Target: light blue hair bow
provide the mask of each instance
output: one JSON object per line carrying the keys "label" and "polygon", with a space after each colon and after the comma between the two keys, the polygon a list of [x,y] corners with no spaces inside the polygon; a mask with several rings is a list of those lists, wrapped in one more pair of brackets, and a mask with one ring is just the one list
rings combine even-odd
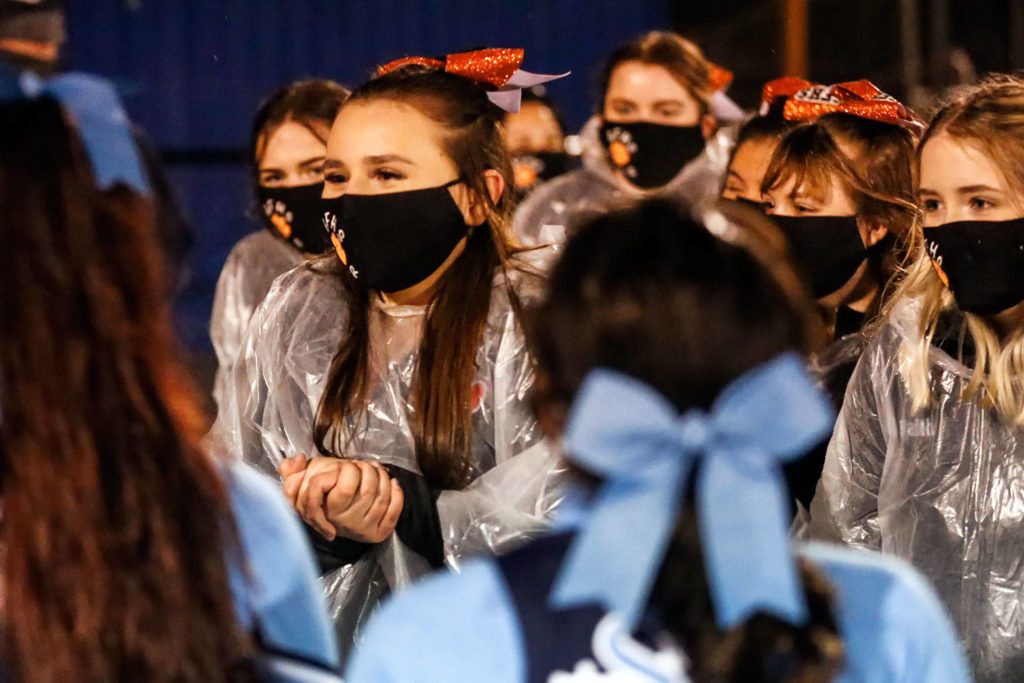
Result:
{"label": "light blue hair bow", "polygon": [[150,193],[150,186],[135,141],[131,133],[130,123],[113,86],[106,80],[96,76],[79,73],[66,73],[50,79],[43,79],[29,72],[19,74],[3,68],[0,72],[0,100],[31,99],[48,95],[58,101],[73,123],[90,161],[97,187],[105,190],[120,182],[141,193]]}
{"label": "light blue hair bow", "polygon": [[567,447],[572,460],[604,479],[571,546],[548,599],[554,606],[565,607],[596,602],[621,615],[631,629],[642,615],[674,529],[690,472],[700,458],[695,493],[707,577],[718,624],[723,628],[733,627],[761,609],[794,624],[806,622],[807,606],[787,537],[786,489],[778,464],[803,454],[829,432],[834,421],[833,408],[805,370],[801,357],[789,352],[733,381],[718,397],[709,412],[693,409],[680,416],[671,403],[653,388],[629,376],[603,369],[591,371],[575,399],[566,430]]}

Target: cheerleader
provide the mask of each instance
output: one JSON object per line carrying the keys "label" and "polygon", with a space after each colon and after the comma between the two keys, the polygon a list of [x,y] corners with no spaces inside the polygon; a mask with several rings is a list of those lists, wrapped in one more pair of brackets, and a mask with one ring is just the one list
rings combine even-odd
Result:
{"label": "cheerleader", "polygon": [[254,122],[249,151],[256,202],[256,212],[265,228],[242,239],[230,252],[217,284],[210,327],[211,338],[218,361],[213,397],[219,404],[250,318],[269,290],[274,278],[308,259],[332,249],[329,238],[316,213],[323,186],[323,165],[327,136],[337,111],[347,94],[345,89],[331,81],[312,80],[294,83],[278,91],[260,107]]}
{"label": "cheerleader", "polygon": [[[846,385],[869,337],[861,330],[879,314],[886,284],[895,274],[905,254],[905,240],[917,212],[913,200],[912,165],[917,120],[907,110],[866,81],[829,86],[812,86],[787,99],[783,113],[789,120],[814,119],[789,131],[773,154],[762,183],[764,205],[788,239],[791,253],[833,334],[834,343],[812,356],[811,367],[838,408],[842,403]],[[821,472],[825,454],[824,446],[786,468],[803,522]],[[823,105],[818,100],[839,100],[839,104]]]}
{"label": "cheerleader", "polygon": [[905,557],[931,579],[958,626],[978,681],[1020,680],[1024,675],[1024,569],[1020,561],[1024,514],[1024,302],[1024,173],[1024,81],[1000,76],[963,93],[936,114],[917,148],[918,194],[924,228],[914,228],[910,270],[887,308],[883,327],[866,348],[850,381],[811,512],[814,533]]}
{"label": "cheerleader", "polygon": [[620,47],[607,60],[601,75],[601,95],[597,112],[582,130],[582,168],[559,178],[531,195],[517,210],[513,230],[524,244],[561,243],[574,225],[623,201],[657,193],[694,205],[718,194],[731,147],[730,136],[718,127],[723,120],[740,119],[744,113],[721,92],[733,76],[709,62],[695,44],[673,33],[655,31]]}
{"label": "cheerleader", "polygon": [[807,351],[818,322],[790,267],[754,235],[756,216],[708,214],[708,227],[737,241],[721,241],[670,205],[650,200],[633,209],[600,217],[572,237],[552,275],[550,293],[530,329],[538,364],[537,412],[546,431],[562,436],[575,474],[553,534],[505,557],[469,563],[460,574],[435,577],[395,597],[370,624],[346,674],[349,681],[495,681],[499,683],[601,681],[965,681],[969,679],[950,624],[932,591],[911,568],[882,556],[819,545],[788,546],[779,463],[798,455],[831,427],[831,407],[806,371],[800,351]]}
{"label": "cheerleader", "polygon": [[543,94],[525,89],[520,110],[515,113],[506,113],[503,123],[506,143],[512,158],[515,186],[520,199],[542,183],[564,174],[571,170],[575,160],[565,150],[565,125],[561,114],[553,100]]}
{"label": "cheerleader", "polygon": [[518,83],[545,78],[519,70],[523,51],[496,49],[451,55],[444,60],[409,57],[382,67],[378,76],[354,91],[340,110],[328,140],[321,213],[336,252],[328,258],[299,267],[278,279],[250,324],[231,385],[235,395],[223,403],[215,431],[234,452],[277,478],[279,467],[285,491],[314,534],[342,648],[381,596],[435,567],[458,564],[462,557],[507,549],[544,527],[548,510],[557,502],[555,457],[542,438],[529,405],[534,367],[524,348],[520,311],[540,288],[538,253],[520,254],[507,230],[513,195],[511,167],[499,126],[504,107],[515,108]]}

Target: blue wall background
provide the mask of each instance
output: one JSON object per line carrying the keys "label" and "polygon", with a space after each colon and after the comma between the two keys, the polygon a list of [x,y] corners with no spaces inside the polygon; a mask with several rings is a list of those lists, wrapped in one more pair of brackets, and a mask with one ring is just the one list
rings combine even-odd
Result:
{"label": "blue wall background", "polygon": [[[670,27],[670,0],[333,0],[76,0],[68,3],[69,44],[64,55],[69,68],[110,76],[119,86],[130,114],[164,151],[239,151],[245,146],[253,113],[261,100],[280,85],[295,79],[313,76],[332,78],[352,87],[367,79],[378,64],[409,54],[436,55],[484,46],[526,48],[525,69],[545,74],[573,70],[572,76],[552,85],[549,92],[564,107],[570,127],[578,127],[589,116],[594,94],[594,76],[604,56],[619,43],[649,29]],[[196,354],[210,351],[207,327],[215,282],[231,245],[257,227],[244,217],[250,194],[245,166],[228,158],[170,165],[170,171],[196,227],[197,240],[189,262],[189,278],[176,304],[182,338]]]}

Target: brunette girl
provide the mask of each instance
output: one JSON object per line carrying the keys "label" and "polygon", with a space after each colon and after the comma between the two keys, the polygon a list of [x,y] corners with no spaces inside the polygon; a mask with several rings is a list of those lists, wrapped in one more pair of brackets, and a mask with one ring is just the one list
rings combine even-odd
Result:
{"label": "brunette girl", "polygon": [[395,597],[370,624],[346,675],[349,681],[473,681],[570,683],[574,681],[906,681],[966,681],[968,677],[948,619],[921,577],[904,565],[878,556],[818,545],[801,545],[795,559],[788,548],[778,464],[796,455],[831,427],[830,403],[814,386],[797,351],[810,349],[817,322],[811,305],[779,253],[755,237],[765,232],[756,214],[707,215],[708,228],[734,241],[721,241],[669,204],[650,202],[596,219],[571,239],[552,275],[550,294],[530,327],[538,362],[537,412],[552,437],[561,436],[577,472],[553,534],[503,558],[474,561],[458,575],[437,576]]}
{"label": "brunette girl", "polygon": [[339,85],[327,80],[311,80],[294,83],[278,91],[260,107],[253,125],[249,150],[257,212],[266,229],[242,239],[231,251],[218,280],[210,326],[211,338],[219,362],[213,395],[219,403],[241,345],[241,340],[250,319],[276,277],[305,261],[332,249],[329,236],[319,219],[316,207],[323,190],[323,166],[327,137],[336,114],[348,92]]}
{"label": "brunette girl", "polygon": [[654,31],[618,48],[608,59],[601,74],[599,108],[581,133],[583,147],[582,168],[558,179],[531,195],[515,213],[515,234],[526,244],[559,243],[581,222],[621,202],[656,193],[679,199],[691,206],[718,193],[731,146],[728,136],[718,131],[719,120],[742,118],[742,113],[721,91],[732,77],[709,62],[698,46],[674,33]]}
{"label": "brunette girl", "polygon": [[0,534],[3,551],[0,664],[5,679],[24,681],[210,681],[249,680],[257,674],[261,646],[336,667],[337,656],[302,533],[279,494],[242,464],[215,460],[200,448],[201,416],[184,370],[174,352],[157,238],[144,173],[112,87],[94,78],[68,74],[24,92],[26,80],[0,80],[0,192],[0,231],[7,246],[0,254],[0,280],[11,295],[0,300],[0,451],[3,519]]}
{"label": "brunette girl", "polygon": [[316,535],[341,642],[349,646],[353,632],[381,595],[429,570],[469,555],[505,549],[540,529],[556,495],[551,488],[553,455],[542,440],[528,404],[534,373],[520,330],[520,308],[540,285],[507,232],[512,196],[511,168],[499,124],[503,112],[490,101],[494,85],[450,72],[459,63],[479,78],[483,66],[498,63],[514,71],[522,51],[495,50],[448,56],[450,70],[427,58],[409,58],[384,68],[381,75],[355,90],[340,110],[328,140],[322,213],[337,252],[331,260],[296,269],[280,279],[252,321],[235,376],[237,410],[221,412],[222,426],[245,459],[276,475],[279,465],[287,492]]}

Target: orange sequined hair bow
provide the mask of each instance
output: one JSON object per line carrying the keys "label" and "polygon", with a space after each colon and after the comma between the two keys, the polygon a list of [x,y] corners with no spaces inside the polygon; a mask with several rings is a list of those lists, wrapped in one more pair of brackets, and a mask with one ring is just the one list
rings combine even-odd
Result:
{"label": "orange sequined hair bow", "polygon": [[557,75],[536,74],[519,69],[525,55],[523,49],[491,48],[447,55],[443,58],[413,57],[400,58],[378,68],[379,76],[409,65],[419,65],[443,70],[494,88],[486,94],[491,102],[502,109],[511,113],[517,113],[520,107],[522,89],[531,87],[568,76],[570,72]]}
{"label": "orange sequined hair bow", "polygon": [[[924,122],[901,103],[866,80],[858,80],[831,85],[811,84],[787,96],[783,110],[784,119],[794,121],[809,121],[829,113],[842,113],[903,127],[920,134],[924,127]],[[785,88],[775,88],[780,97]],[[799,79],[792,79],[791,87]]]}

